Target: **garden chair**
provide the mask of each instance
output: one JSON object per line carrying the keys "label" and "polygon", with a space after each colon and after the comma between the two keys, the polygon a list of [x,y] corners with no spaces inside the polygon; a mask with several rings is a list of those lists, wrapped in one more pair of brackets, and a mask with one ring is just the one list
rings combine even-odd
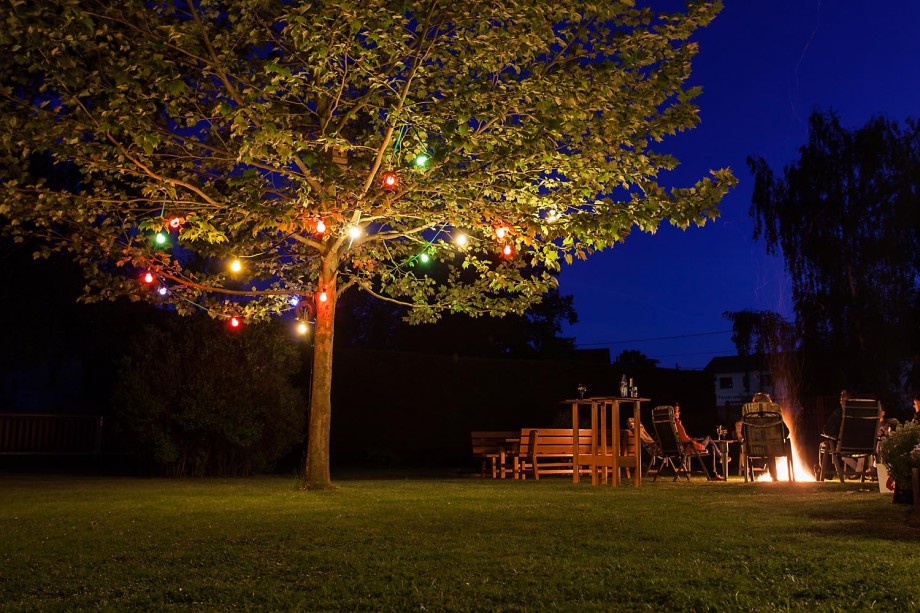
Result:
{"label": "garden chair", "polygon": [[842,464],[843,458],[849,458],[855,461],[862,459],[862,470],[858,471],[861,483],[865,481],[866,474],[871,464],[871,460],[876,451],[878,426],[881,415],[881,404],[879,400],[850,398],[846,400],[841,408],[840,428],[836,436],[821,434],[822,442],[818,452],[820,456],[818,481],[824,481],[829,461],[833,462],[834,467],[841,482],[845,482],[845,474]]}
{"label": "garden chair", "polygon": [[[743,469],[745,482],[753,481],[755,472],[762,472],[767,469],[775,482],[777,480],[776,459],[785,457],[790,481],[794,481],[793,462],[789,431],[782,418],[780,406],[776,403],[746,403],[742,408],[742,429]],[[758,469],[754,465],[763,461],[766,466]]]}
{"label": "garden chair", "polygon": [[675,482],[682,474],[690,481],[691,460],[695,457],[708,481],[710,476],[703,459],[710,452],[700,452],[691,445],[686,445],[680,442],[675,421],[674,408],[670,406],[660,406],[654,408],[652,412],[653,428],[660,447],[661,461],[653,479],[655,481],[666,465],[670,465],[674,471],[674,478]]}

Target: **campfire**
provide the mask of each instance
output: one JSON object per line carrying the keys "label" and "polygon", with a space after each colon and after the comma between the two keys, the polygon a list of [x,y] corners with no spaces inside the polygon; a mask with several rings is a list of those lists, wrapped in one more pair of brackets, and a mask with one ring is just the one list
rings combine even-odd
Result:
{"label": "campfire", "polygon": [[[783,420],[786,425],[790,430],[790,439],[792,454],[794,477],[796,482],[814,482],[815,478],[811,466],[807,463],[803,461],[799,448],[796,442],[796,424],[795,415],[789,406],[783,403],[781,409]],[[778,481],[790,481],[787,467],[787,463],[784,458],[777,458],[776,464]],[[756,480],[761,481],[771,481],[773,480],[769,472],[765,472]]]}

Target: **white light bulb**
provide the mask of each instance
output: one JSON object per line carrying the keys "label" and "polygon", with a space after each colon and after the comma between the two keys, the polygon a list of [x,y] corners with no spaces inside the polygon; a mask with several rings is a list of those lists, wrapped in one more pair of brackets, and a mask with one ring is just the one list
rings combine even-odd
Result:
{"label": "white light bulb", "polygon": [[360,227],[352,225],[348,229],[348,234],[351,239],[357,239],[364,233]]}

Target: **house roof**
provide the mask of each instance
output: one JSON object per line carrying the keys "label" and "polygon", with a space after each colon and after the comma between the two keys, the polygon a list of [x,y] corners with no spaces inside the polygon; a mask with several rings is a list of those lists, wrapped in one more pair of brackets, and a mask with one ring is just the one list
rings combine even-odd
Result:
{"label": "house roof", "polygon": [[762,370],[767,368],[767,362],[764,355],[756,354],[758,355],[738,356],[717,356],[711,359],[704,369],[704,371],[712,373],[746,372]]}

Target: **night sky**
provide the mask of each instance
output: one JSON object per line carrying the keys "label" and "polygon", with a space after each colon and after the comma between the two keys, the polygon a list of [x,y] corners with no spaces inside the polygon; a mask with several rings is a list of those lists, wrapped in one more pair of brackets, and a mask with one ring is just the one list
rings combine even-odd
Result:
{"label": "night sky", "polygon": [[[767,256],[763,241],[753,241],[753,222],[749,215],[753,181],[744,160],[750,155],[762,156],[776,172],[796,159],[798,148],[807,142],[807,120],[813,109],[835,109],[846,128],[858,128],[879,113],[898,121],[920,115],[920,0],[726,0],[726,8],[697,38],[700,48],[689,84],[703,86],[699,127],[664,142],[665,149],[675,154],[682,164],[662,182],[668,185],[690,185],[713,168],[730,167],[741,182],[723,201],[719,220],[704,227],[683,231],[664,224],[654,236],[635,232],[623,244],[564,269],[560,277],[561,293],[573,295],[580,322],[563,330],[583,348],[609,347],[613,358],[626,349],[636,349],[670,367],[702,369],[713,356],[736,354],[730,339],[731,324],[721,316],[724,311],[748,309],[777,311],[792,320],[790,284],[780,257]],[[673,8],[680,3],[664,1],[655,4]]]}

